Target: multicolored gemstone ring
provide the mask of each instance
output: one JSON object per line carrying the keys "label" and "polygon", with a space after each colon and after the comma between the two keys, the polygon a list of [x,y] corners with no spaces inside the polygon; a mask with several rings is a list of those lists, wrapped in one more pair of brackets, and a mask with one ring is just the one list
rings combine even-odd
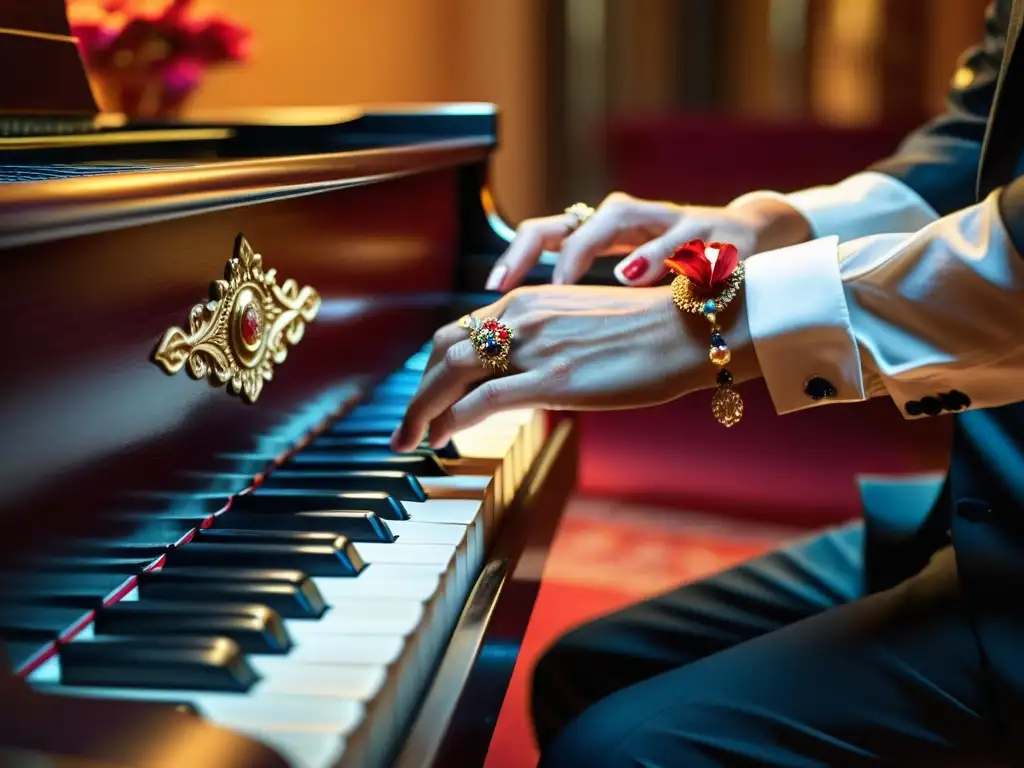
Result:
{"label": "multicolored gemstone ring", "polygon": [[469,331],[469,338],[482,364],[493,373],[505,373],[509,367],[509,355],[514,335],[513,331],[505,324],[494,318],[487,318],[483,320],[470,315],[465,315],[458,322],[459,327]]}

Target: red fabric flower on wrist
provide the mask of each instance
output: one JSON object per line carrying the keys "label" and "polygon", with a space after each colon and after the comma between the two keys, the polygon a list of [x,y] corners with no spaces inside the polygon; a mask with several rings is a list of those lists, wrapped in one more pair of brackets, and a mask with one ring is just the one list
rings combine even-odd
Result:
{"label": "red fabric flower on wrist", "polygon": [[[701,240],[692,240],[677,248],[671,257],[665,260],[664,264],[673,272],[689,279],[697,291],[705,295],[711,295],[723,288],[739,264],[738,250],[734,245],[718,242],[706,243]],[[708,248],[717,250],[718,254],[713,264],[706,254]]]}

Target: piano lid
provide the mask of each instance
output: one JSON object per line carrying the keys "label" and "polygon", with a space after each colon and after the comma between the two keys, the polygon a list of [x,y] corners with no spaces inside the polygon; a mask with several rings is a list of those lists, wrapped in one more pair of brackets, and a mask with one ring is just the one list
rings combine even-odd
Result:
{"label": "piano lid", "polygon": [[98,110],[75,39],[72,35],[66,13],[65,0],[0,0],[0,135],[6,122],[13,125],[14,119],[51,118],[94,118]]}

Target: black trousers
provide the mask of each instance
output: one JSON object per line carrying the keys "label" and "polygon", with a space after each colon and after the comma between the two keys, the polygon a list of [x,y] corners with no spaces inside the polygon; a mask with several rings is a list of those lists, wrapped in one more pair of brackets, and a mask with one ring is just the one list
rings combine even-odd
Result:
{"label": "black trousers", "polygon": [[532,708],[544,768],[703,768],[713,766],[777,766],[781,767],[1001,765],[987,677],[962,596],[952,547],[941,548],[918,574],[888,590],[864,596],[863,525],[859,522],[825,533],[587,624],[562,637],[542,656],[533,673]]}

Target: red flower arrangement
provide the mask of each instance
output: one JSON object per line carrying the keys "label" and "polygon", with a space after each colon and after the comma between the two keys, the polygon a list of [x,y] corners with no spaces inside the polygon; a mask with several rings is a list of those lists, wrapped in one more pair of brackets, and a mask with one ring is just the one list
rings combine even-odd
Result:
{"label": "red flower arrangement", "polygon": [[221,16],[194,18],[191,13],[194,0],[170,0],[161,12],[147,13],[135,9],[131,0],[107,0],[101,3],[73,1],[68,6],[73,34],[78,38],[81,53],[92,74],[115,86],[118,110],[137,117],[158,117],[177,113],[199,85],[207,69],[212,66],[248,60],[251,31]]}
{"label": "red flower arrangement", "polygon": [[[670,270],[689,279],[697,293],[706,296],[713,295],[725,287],[739,264],[738,249],[732,244],[715,242],[707,243],[701,240],[692,240],[679,247],[664,263]],[[706,254],[708,248],[717,250],[717,257],[713,264]]]}

